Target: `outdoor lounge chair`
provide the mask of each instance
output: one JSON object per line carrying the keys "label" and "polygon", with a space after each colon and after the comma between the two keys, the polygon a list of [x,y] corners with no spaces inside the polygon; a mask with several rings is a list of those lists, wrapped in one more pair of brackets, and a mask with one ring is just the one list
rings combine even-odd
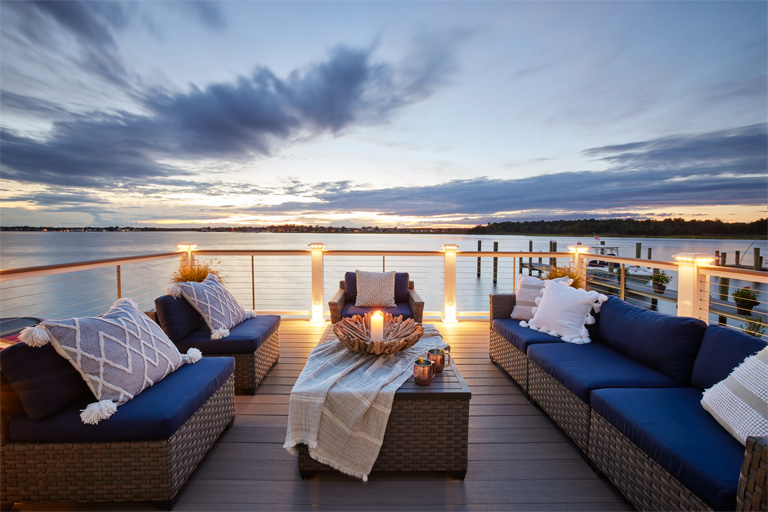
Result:
{"label": "outdoor lounge chair", "polygon": [[409,273],[395,273],[395,307],[359,307],[355,306],[357,294],[356,272],[346,272],[344,280],[340,281],[340,288],[329,302],[329,306],[332,324],[338,322],[341,318],[364,314],[371,311],[377,310],[397,316],[402,315],[404,319],[412,318],[416,322],[421,323],[423,318],[424,302],[414,288],[414,282],[409,280]]}

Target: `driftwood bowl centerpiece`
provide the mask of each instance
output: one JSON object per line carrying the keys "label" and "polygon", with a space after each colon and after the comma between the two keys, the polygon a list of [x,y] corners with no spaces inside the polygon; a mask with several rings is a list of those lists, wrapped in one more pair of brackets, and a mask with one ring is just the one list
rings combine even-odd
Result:
{"label": "driftwood bowl centerpiece", "polygon": [[367,313],[363,316],[357,315],[347,318],[343,318],[333,326],[334,333],[341,343],[351,350],[366,354],[384,355],[393,354],[411,347],[422,337],[424,332],[421,324],[417,323],[412,319],[403,320],[402,316],[393,317],[390,313],[383,313],[383,341],[371,341],[371,313]]}

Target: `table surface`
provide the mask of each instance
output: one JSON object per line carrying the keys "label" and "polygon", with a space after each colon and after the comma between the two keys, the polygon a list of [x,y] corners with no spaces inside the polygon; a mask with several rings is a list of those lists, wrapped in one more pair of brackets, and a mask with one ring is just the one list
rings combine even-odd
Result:
{"label": "table surface", "polygon": [[[471,392],[462,375],[452,355],[450,365],[445,367],[443,372],[435,374],[432,382],[428,385],[424,386],[416,384],[412,374],[398,390],[395,395],[395,401],[405,399],[434,398],[444,399],[467,400],[471,399]],[[331,326],[330,325],[318,343],[323,343],[331,340],[336,339]],[[430,324],[424,324],[425,327]]]}

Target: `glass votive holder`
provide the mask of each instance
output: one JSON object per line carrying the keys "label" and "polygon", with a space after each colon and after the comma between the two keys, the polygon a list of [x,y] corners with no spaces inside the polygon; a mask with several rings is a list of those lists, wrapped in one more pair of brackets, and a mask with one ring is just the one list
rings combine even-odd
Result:
{"label": "glass votive holder", "polygon": [[450,365],[450,354],[444,349],[430,349],[427,356],[429,360],[434,361],[435,365],[435,373],[441,373],[446,365]]}
{"label": "glass votive holder", "polygon": [[420,385],[428,385],[431,383],[435,373],[434,361],[427,359],[420,358],[421,360],[417,359],[414,364],[413,369],[413,373],[415,382]]}

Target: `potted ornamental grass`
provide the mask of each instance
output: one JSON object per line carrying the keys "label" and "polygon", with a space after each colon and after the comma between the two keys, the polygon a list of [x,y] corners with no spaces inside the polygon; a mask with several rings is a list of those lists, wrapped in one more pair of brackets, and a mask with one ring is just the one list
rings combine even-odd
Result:
{"label": "potted ornamental grass", "polygon": [[182,266],[172,274],[172,282],[203,282],[208,275],[211,274],[215,275],[220,283],[224,281],[220,273],[221,272],[213,267],[219,262],[217,261],[200,262],[191,266]]}
{"label": "potted ornamental grass", "polygon": [[757,297],[759,293],[748,286],[733,291],[732,295],[736,304],[738,314],[743,315],[751,315],[752,309],[758,304]]}
{"label": "potted ornamental grass", "polygon": [[654,292],[660,294],[664,294],[665,290],[671,279],[671,277],[663,270],[658,271],[660,272],[652,274],[652,284]]}

